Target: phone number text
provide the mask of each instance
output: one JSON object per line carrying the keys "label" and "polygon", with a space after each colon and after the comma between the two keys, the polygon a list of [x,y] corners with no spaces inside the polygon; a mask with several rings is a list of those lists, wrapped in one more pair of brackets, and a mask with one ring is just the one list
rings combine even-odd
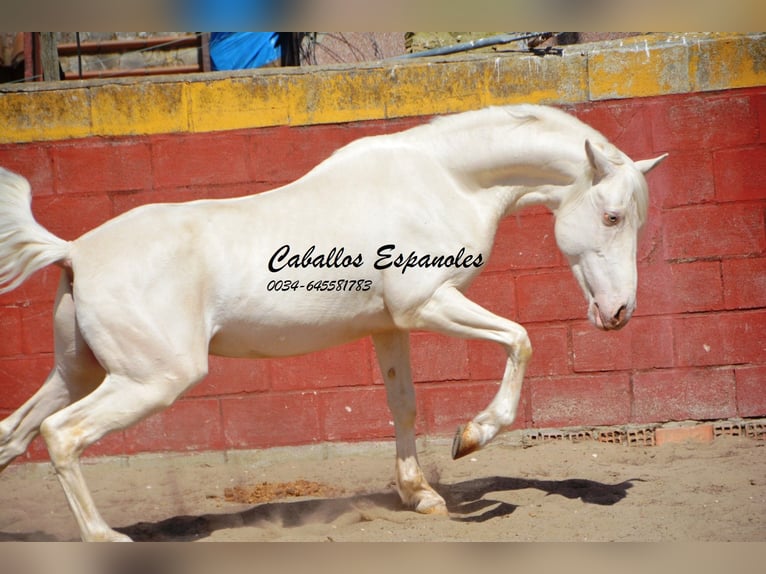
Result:
{"label": "phone number text", "polygon": [[279,279],[270,281],[266,286],[266,290],[270,292],[286,292],[303,290],[313,292],[351,292],[355,291],[359,292],[368,291],[372,288],[372,280],[362,279],[314,280],[304,283],[299,280]]}

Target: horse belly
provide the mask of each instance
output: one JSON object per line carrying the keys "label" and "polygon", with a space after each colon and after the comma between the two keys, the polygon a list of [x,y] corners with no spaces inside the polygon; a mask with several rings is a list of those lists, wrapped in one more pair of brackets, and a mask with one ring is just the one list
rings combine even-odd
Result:
{"label": "horse belly", "polygon": [[252,358],[286,357],[305,354],[353,341],[369,334],[377,329],[361,329],[347,325],[314,325],[286,324],[281,326],[239,323],[232,325],[228,325],[216,333],[210,341],[209,352],[214,355],[229,357]]}
{"label": "horse belly", "polygon": [[342,306],[336,301],[323,301],[319,295],[304,297],[291,302],[286,299],[283,306],[266,308],[258,305],[230,313],[225,317],[219,317],[209,345],[209,353],[220,356],[258,358],[293,356],[304,354],[353,341],[375,332],[393,328],[393,322],[381,303],[377,305],[369,299],[346,300]]}

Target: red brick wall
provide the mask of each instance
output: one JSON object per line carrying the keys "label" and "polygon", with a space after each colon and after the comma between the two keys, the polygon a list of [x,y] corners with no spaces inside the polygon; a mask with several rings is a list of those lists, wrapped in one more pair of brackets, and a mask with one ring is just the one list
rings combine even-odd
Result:
{"label": "red brick wall", "polygon": [[[659,422],[671,420],[766,416],[766,88],[592,103],[568,108],[637,159],[670,151],[670,158],[649,177],[652,197],[649,222],[644,231],[639,254],[639,307],[629,326],[617,333],[598,332],[587,323],[581,293],[554,244],[551,216],[539,208],[509,218],[502,224],[490,263],[469,292],[476,301],[527,326],[535,349],[515,428]],[[425,118],[338,125],[272,128],[208,134],[107,138],[0,146],[0,164],[30,178],[34,192],[33,209],[40,223],[68,240],[126,210],[143,203],[238,195],[262,191],[295,179],[345,143],[362,136],[401,129],[424,122]],[[111,435],[90,449],[89,454],[269,447],[332,440],[382,439],[394,436],[372,345],[366,340],[301,358],[258,361],[212,359],[210,377],[169,409],[128,430]],[[419,401],[418,432],[425,434],[448,433],[486,406],[504,367],[503,351],[488,343],[458,340],[430,334],[414,334],[413,367]],[[0,297],[0,416],[8,415],[36,390],[52,365],[51,308],[59,271],[49,268],[18,290]],[[38,438],[26,459],[46,456]]]}

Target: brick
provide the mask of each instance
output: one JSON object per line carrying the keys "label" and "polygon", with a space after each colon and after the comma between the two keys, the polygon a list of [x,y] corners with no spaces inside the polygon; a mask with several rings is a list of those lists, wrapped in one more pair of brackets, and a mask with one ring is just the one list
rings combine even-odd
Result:
{"label": "brick", "polygon": [[690,426],[679,426],[675,427],[671,426],[658,428],[655,431],[655,442],[656,446],[661,446],[665,444],[694,442],[697,443],[708,443],[713,441],[714,437],[714,428],[712,424],[698,424]]}
{"label": "brick", "polygon": [[572,326],[573,364],[575,372],[612,371],[670,367],[674,364],[672,319],[664,317],[635,317],[622,330],[615,332],[606,332],[595,329],[589,324]]}
{"label": "brick", "polygon": [[219,450],[225,448],[220,407],[217,399],[196,399],[180,400],[167,409],[153,415],[124,431],[124,447],[127,452],[158,451],[176,451]]}
{"label": "brick", "polygon": [[485,273],[477,277],[466,293],[467,297],[484,308],[502,317],[512,318],[516,315],[515,304],[515,293],[513,276],[509,272],[499,273]]}
{"label": "brick", "polygon": [[766,311],[761,310],[750,312],[733,312],[675,318],[673,327],[675,344],[676,365],[683,366],[724,365],[766,362]]}
{"label": "brick", "polygon": [[654,199],[650,191],[650,203],[647,220],[639,231],[638,238],[637,263],[650,264],[663,260],[662,237],[662,212],[657,206],[653,205]]}
{"label": "brick", "polygon": [[555,321],[587,317],[587,305],[580,288],[569,269],[562,269],[535,274],[526,274],[517,276],[516,285],[518,316],[520,323],[542,321]]}
{"label": "brick", "polygon": [[359,341],[298,357],[269,359],[271,374],[272,388],[277,391],[368,385],[372,384],[372,374],[369,343]]}
{"label": "brick", "polygon": [[206,379],[189,391],[186,396],[192,397],[205,396],[220,396],[267,391],[270,387],[270,370],[268,360],[237,359],[212,356],[209,359],[209,373]]}
{"label": "brick", "polygon": [[665,208],[670,208],[711,202],[715,197],[716,189],[713,173],[713,160],[712,153],[704,148],[685,151],[673,151],[657,170],[651,172],[650,194],[653,202]]}
{"label": "brick", "polygon": [[531,417],[535,427],[555,427],[589,425],[605,425],[625,423],[630,417],[630,382],[627,374],[617,373],[550,378],[536,378],[531,380]]}
{"label": "brick", "polygon": [[56,235],[67,240],[74,240],[86,232],[100,225],[112,217],[112,208],[111,201],[106,194],[89,195],[67,194],[41,198],[37,202],[35,211],[38,222]]}
{"label": "brick", "polygon": [[151,150],[148,143],[137,139],[125,141],[99,140],[93,143],[78,142],[73,145],[63,145],[55,147],[52,153],[59,193],[102,193],[121,190],[144,189],[151,187]]}
{"label": "brick", "polygon": [[152,138],[153,164],[153,187],[158,188],[235,183],[244,182],[251,180],[249,165],[250,161],[250,139],[242,134],[221,133],[168,136],[156,136]]}
{"label": "brick", "polygon": [[0,333],[2,333],[2,337],[0,337],[0,357],[13,357],[22,353],[22,330],[21,309],[14,307],[0,307]]}
{"label": "brick", "polygon": [[52,306],[48,301],[40,303],[35,302],[28,306],[22,309],[22,322],[21,329],[23,337],[23,352],[28,355],[34,355],[44,353],[52,353],[54,349],[53,324],[53,311]]}
{"label": "brick", "polygon": [[0,146],[0,166],[23,176],[29,181],[33,197],[39,197],[54,194],[54,181],[52,163],[49,152],[49,148],[35,144],[29,145],[20,145]]}
{"label": "brick", "polygon": [[721,275],[721,263],[714,261],[694,261],[683,263],[661,263],[639,267],[638,273],[639,279],[637,294],[637,303],[636,316],[641,316],[716,310],[724,308]]}
{"label": "brick", "polygon": [[555,221],[550,213],[536,211],[517,216],[512,214],[501,222],[496,235],[493,248],[485,271],[504,271],[518,269],[532,269],[565,266],[565,261],[556,244],[553,225]]}
{"label": "brick", "polygon": [[635,374],[633,378],[633,408],[632,421],[638,423],[690,420],[708,420],[736,416],[736,406],[734,374],[732,369],[697,368],[693,369],[670,369],[650,371]]}
{"label": "brick", "polygon": [[758,113],[760,125],[760,143],[766,143],[766,94],[762,93],[754,96]]}
{"label": "brick", "polygon": [[[569,374],[568,328],[564,326],[532,326],[527,329],[532,344],[533,354],[527,370],[527,376],[545,376]],[[469,346],[469,353],[470,375],[471,380],[500,380],[503,374],[507,358],[505,351],[498,343],[483,341],[470,341]]]}
{"label": "brick", "polygon": [[764,214],[762,209],[753,209],[750,205],[734,203],[730,204],[710,205],[676,209],[663,213],[663,238],[665,257],[671,260],[762,254],[766,249],[766,233],[764,225]]}
{"label": "brick", "polygon": [[714,155],[715,179],[715,190],[717,201],[737,201],[760,200],[766,199],[766,144],[758,147],[742,148],[716,151]]}
{"label": "brick", "polygon": [[[488,406],[498,389],[498,382],[475,382],[473,383],[454,383],[443,385],[436,385],[418,388],[418,398],[422,408],[425,419],[425,426],[427,434],[441,434],[454,432],[458,426],[468,422]],[[529,402],[528,395],[530,390],[523,388],[516,419],[509,429],[522,428],[529,423],[528,407]]]}
{"label": "brick", "polygon": [[46,379],[53,366],[53,357],[49,355],[41,355],[32,357],[19,357],[0,360],[0,409],[15,410],[34,394]]}
{"label": "brick", "polygon": [[726,260],[722,262],[724,293],[725,306],[729,309],[742,309],[766,307],[766,258],[758,258],[754,259],[742,259]]}
{"label": "brick", "polygon": [[33,302],[47,301],[51,302],[54,301],[61,272],[59,268],[55,266],[49,266],[30,277],[23,284],[13,291],[0,295],[0,306],[19,306],[24,307],[28,306]]}
{"label": "brick", "polygon": [[264,448],[289,445],[305,444],[321,440],[321,431],[318,412],[319,401],[315,390],[307,392],[260,394],[243,397],[221,399],[221,404],[226,448]]}
{"label": "brick", "polygon": [[678,150],[721,149],[750,144],[758,141],[758,120],[755,108],[750,97],[729,92],[722,95],[687,95],[657,99],[650,110],[652,121],[653,149],[669,151]]}
{"label": "brick", "polygon": [[766,416],[766,365],[763,364],[759,365],[741,366],[735,368],[736,391],[737,403],[737,415],[743,417],[761,417]]}
{"label": "brick", "polygon": [[635,99],[628,99],[587,104],[574,110],[576,116],[583,121],[600,132],[622,151],[634,160],[643,159],[657,155],[652,148],[651,130],[647,129],[650,119],[647,107]]}
{"label": "brick", "polygon": [[321,418],[320,423],[323,429],[322,436],[323,440],[338,441],[372,440],[394,437],[394,429],[392,417],[387,405],[385,389],[378,387],[370,388],[355,388],[324,392],[319,395]]}
{"label": "brick", "polygon": [[349,130],[337,125],[328,126],[296,127],[284,126],[259,130],[252,137],[253,150],[252,161],[252,178],[257,181],[293,181],[304,175],[314,167],[330,156],[334,151],[353,140],[365,134],[359,130]]}
{"label": "brick", "polygon": [[413,333],[410,338],[411,346],[411,361],[413,380],[417,382],[460,380],[468,379],[469,375],[467,341],[434,333]]}

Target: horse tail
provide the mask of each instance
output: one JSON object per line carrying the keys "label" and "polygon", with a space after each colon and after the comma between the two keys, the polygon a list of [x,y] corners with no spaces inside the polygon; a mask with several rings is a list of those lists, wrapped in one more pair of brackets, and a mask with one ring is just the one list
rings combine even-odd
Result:
{"label": "horse tail", "polygon": [[23,177],[0,167],[0,294],[8,292],[20,286],[30,275],[47,266],[56,263],[65,264],[69,257],[70,243],[52,234],[35,221],[31,209],[31,190],[28,181]]}

